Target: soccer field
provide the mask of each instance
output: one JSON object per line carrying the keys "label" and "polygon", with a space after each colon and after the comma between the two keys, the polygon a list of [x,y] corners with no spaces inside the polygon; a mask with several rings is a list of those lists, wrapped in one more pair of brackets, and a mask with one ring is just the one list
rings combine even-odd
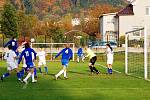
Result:
{"label": "soccer field", "polygon": [[[29,82],[30,83],[26,85],[22,83],[16,82],[17,78],[14,74],[6,79],[5,78],[4,82],[0,82],[0,100],[93,100],[125,100],[149,100],[150,98],[150,82],[144,80],[129,76],[124,75],[124,64],[121,60],[117,60],[116,62],[115,60],[113,67],[117,72],[114,72],[113,75],[107,75],[106,73],[106,69],[100,65],[105,65],[104,61],[101,62],[97,61],[96,66],[100,71],[102,73],[98,75],[89,75],[88,62],[82,63],[70,62],[68,75],[69,79],[65,81],[62,76],[61,79],[55,80],[54,79],[54,74],[56,74],[62,68],[60,62],[48,62],[49,74],[50,75],[46,75],[38,73],[38,81],[37,83],[33,83]],[[2,76],[2,73],[6,71],[6,65],[4,61],[0,61],[0,73]],[[122,73],[118,73],[118,71],[120,72]]]}

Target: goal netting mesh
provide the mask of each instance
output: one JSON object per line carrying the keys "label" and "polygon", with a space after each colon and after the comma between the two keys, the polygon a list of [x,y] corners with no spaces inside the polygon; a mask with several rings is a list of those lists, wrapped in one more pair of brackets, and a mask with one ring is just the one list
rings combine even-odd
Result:
{"label": "goal netting mesh", "polygon": [[126,74],[141,78],[150,79],[150,34],[148,34],[148,32],[146,28],[141,28],[139,29],[135,29],[137,30],[130,31],[126,33],[126,41],[125,60],[126,65],[125,66],[125,72]]}

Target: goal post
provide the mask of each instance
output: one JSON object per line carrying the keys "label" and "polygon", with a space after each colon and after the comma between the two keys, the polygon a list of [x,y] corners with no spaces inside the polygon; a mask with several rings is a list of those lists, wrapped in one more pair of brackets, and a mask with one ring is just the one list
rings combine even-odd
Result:
{"label": "goal post", "polygon": [[37,52],[39,48],[44,48],[47,54],[49,55],[50,59],[48,60],[52,61],[53,60],[53,56],[57,53],[61,51],[59,50],[62,50],[64,48],[63,45],[68,44],[69,44],[71,49],[72,49],[73,55],[72,61],[76,60],[75,59],[75,43],[31,43],[31,47],[35,49]]}
{"label": "goal post", "polygon": [[149,62],[150,58],[149,56],[150,52],[149,50],[150,44],[149,35],[146,27],[142,28],[140,28],[132,31],[126,32],[125,37],[125,72],[126,74],[134,76],[140,78],[145,78],[143,79],[148,80],[150,77],[150,70],[149,66],[150,60]]}

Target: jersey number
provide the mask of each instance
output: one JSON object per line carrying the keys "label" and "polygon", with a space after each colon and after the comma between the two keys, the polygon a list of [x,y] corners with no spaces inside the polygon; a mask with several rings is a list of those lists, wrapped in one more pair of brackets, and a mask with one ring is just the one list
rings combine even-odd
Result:
{"label": "jersey number", "polygon": [[9,53],[7,53],[7,57],[9,57]]}
{"label": "jersey number", "polygon": [[67,54],[68,54],[68,49],[64,52]]}
{"label": "jersey number", "polygon": [[27,51],[25,52],[26,56],[29,56],[29,52]]}
{"label": "jersey number", "polygon": [[12,46],[15,46],[15,42],[12,42]]}

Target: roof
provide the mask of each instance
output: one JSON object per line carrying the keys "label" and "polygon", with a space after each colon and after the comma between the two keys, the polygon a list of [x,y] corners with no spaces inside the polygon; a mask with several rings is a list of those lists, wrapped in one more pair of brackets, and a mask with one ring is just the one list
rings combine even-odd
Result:
{"label": "roof", "polygon": [[115,15],[118,13],[106,13],[108,14],[103,14],[99,17],[104,16]]}
{"label": "roof", "polygon": [[128,5],[124,8],[119,11],[120,12],[113,13],[109,13],[101,15],[100,18],[104,16],[115,15],[119,16],[123,16],[134,15],[133,9],[133,5],[131,4]]}
{"label": "roof", "polygon": [[133,5],[131,4],[129,4],[129,5],[122,9],[116,14],[119,16],[123,16],[130,15],[134,15],[133,9]]}

